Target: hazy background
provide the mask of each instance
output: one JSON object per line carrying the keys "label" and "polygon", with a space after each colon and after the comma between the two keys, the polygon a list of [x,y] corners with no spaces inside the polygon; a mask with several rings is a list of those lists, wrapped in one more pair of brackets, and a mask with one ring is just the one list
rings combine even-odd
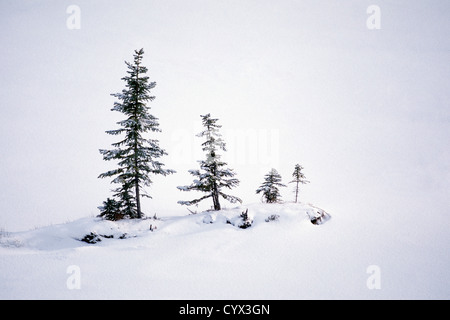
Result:
{"label": "hazy background", "polygon": [[[125,61],[132,61],[134,49],[145,48],[144,63],[149,69],[150,80],[158,82],[152,93],[156,98],[150,105],[152,114],[159,118],[162,132],[153,136],[169,154],[161,161],[178,173],[168,177],[156,177],[148,192],[155,199],[143,201],[143,211],[149,215],[167,216],[189,214],[177,201],[193,199],[196,195],[179,191],[175,186],[191,184],[192,178],[186,170],[198,168],[197,160],[202,160],[201,139],[194,136],[201,130],[200,114],[210,113],[219,119],[229,151],[223,156],[241,181],[240,186],[230,192],[248,203],[261,201],[255,191],[271,167],[277,168],[287,184],[297,162],[304,166],[304,173],[311,183],[302,187],[299,201],[310,202],[330,212],[336,218],[347,215],[366,222],[398,225],[398,233],[423,235],[433,242],[449,242],[450,134],[450,32],[450,1],[241,1],[12,1],[0,0],[0,228],[17,231],[99,214],[97,207],[110,195],[110,180],[96,178],[99,174],[113,168],[114,164],[103,161],[97,149],[109,147],[118,138],[104,133],[118,127],[115,123],[123,118],[120,113],[110,111],[115,99],[109,95],[124,89]],[[369,30],[366,25],[368,5],[378,5],[381,10],[381,30]],[[71,15],[65,11],[71,4],[80,7],[80,29],[69,29],[66,24]],[[294,200],[292,184],[281,192],[285,201]],[[206,201],[198,210],[212,206]],[[222,206],[234,206],[223,200]]]}

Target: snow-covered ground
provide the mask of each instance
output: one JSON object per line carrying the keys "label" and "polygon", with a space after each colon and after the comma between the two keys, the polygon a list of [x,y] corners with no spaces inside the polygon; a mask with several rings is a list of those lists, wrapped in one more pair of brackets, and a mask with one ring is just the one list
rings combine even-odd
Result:
{"label": "snow-covered ground", "polygon": [[[450,299],[450,293],[448,252],[442,252],[448,245],[433,247],[406,235],[393,234],[399,227],[384,228],[330,212],[332,218],[320,225],[313,225],[309,219],[321,209],[305,204],[286,203],[282,204],[251,204],[215,212],[203,212],[194,215],[138,220],[107,221],[92,217],[24,232],[8,232],[3,230],[0,237],[0,299],[284,299],[374,299],[427,298]],[[253,222],[250,228],[243,229],[238,227],[241,222],[240,214],[247,209],[249,217]],[[87,233],[102,241],[91,244],[80,241]]]}

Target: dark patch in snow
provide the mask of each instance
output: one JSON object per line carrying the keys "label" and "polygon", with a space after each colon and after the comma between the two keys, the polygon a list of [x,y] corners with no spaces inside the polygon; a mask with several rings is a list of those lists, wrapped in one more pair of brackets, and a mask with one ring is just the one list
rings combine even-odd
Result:
{"label": "dark patch in snow", "polygon": [[102,241],[100,237],[100,236],[95,233],[91,232],[91,233],[86,235],[81,239],[78,240],[91,244],[94,244],[98,242]]}
{"label": "dark patch in snow", "polygon": [[330,219],[331,219],[331,215],[322,209],[312,206],[314,209],[314,215],[310,215],[308,212],[308,214],[310,218],[311,223],[315,225],[319,225],[324,223]]}
{"label": "dark patch in snow", "polygon": [[[91,233],[87,234],[82,238],[77,240],[91,244],[94,244],[102,241],[102,238],[108,239],[112,239],[117,237],[114,235],[98,234],[94,232],[89,232]],[[120,234],[117,238],[118,239],[125,239],[129,238],[128,234],[126,233]]]}
{"label": "dark patch in snow", "polygon": [[281,215],[275,214],[270,215],[267,219],[266,217],[265,222],[278,221],[280,216]]}

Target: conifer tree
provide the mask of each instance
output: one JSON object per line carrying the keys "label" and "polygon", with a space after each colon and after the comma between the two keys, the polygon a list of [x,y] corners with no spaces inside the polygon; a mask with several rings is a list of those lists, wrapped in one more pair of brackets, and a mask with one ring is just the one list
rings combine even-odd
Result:
{"label": "conifer tree", "polygon": [[296,183],[296,186],[294,190],[295,194],[295,203],[297,203],[298,197],[299,187],[299,183],[304,184],[306,184],[310,182],[311,181],[306,180],[306,179],[305,175],[300,171],[303,169],[304,169],[301,165],[297,164],[296,163],[294,171],[292,175],[294,178],[293,180],[288,183]]}
{"label": "conifer tree", "polygon": [[202,143],[202,150],[206,152],[206,160],[200,160],[200,170],[189,170],[189,173],[196,178],[190,186],[178,186],[177,188],[182,191],[189,191],[194,190],[206,193],[205,196],[189,201],[178,201],[179,204],[188,206],[196,204],[205,199],[212,198],[214,210],[221,210],[219,196],[232,203],[243,201],[235,196],[225,194],[222,189],[230,189],[239,185],[239,180],[234,178],[235,172],[231,169],[226,168],[227,164],[220,160],[219,150],[226,151],[225,144],[219,132],[221,125],[217,124],[218,119],[213,119],[210,114],[201,115],[203,125],[205,130],[196,135],[199,137],[205,137],[206,141]]}
{"label": "conifer tree", "polygon": [[113,144],[114,149],[110,150],[99,150],[105,161],[118,160],[118,168],[100,174],[99,178],[115,177],[111,182],[120,186],[113,190],[119,207],[122,214],[131,218],[142,218],[140,199],[144,196],[151,198],[142,187],[149,186],[152,182],[150,175],[160,174],[164,176],[176,172],[170,169],[163,169],[164,164],[156,159],[168,154],[159,145],[159,141],[155,139],[146,139],[143,135],[152,132],[160,132],[158,119],[149,113],[149,107],[147,103],[154,100],[155,96],[150,96],[150,90],[156,86],[156,82],[149,82],[149,78],[146,74],[148,70],[142,63],[144,50],[135,50],[133,63],[126,62],[128,75],[122,78],[126,87],[121,93],[111,94],[120,101],[115,102],[112,111],[118,111],[127,118],[117,123],[121,128],[105,132],[113,136],[124,134],[124,138]]}
{"label": "conifer tree", "polygon": [[110,198],[107,198],[107,200],[103,202],[103,206],[97,208],[101,211],[99,215],[101,217],[103,217],[108,220],[114,220],[112,221],[120,220],[123,216],[122,212],[121,214],[119,203],[115,200]]}
{"label": "conifer tree", "polygon": [[282,184],[281,181],[282,180],[281,176],[277,171],[277,170],[272,168],[270,172],[265,175],[264,182],[256,191],[256,194],[262,193],[265,202],[270,203],[276,203],[281,201],[281,196],[278,187],[286,187],[286,185]]}

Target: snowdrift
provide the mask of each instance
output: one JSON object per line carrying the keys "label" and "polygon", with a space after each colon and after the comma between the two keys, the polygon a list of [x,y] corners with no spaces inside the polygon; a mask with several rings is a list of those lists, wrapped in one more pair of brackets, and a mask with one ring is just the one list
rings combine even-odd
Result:
{"label": "snowdrift", "polygon": [[[54,250],[79,247],[88,244],[94,244],[102,242],[106,245],[114,245],[115,241],[107,241],[121,239],[140,238],[144,241],[151,241],[154,232],[175,236],[202,231],[201,227],[205,228],[209,224],[217,224],[214,229],[229,228],[229,225],[243,229],[250,227],[255,227],[270,222],[287,223],[295,221],[299,223],[305,219],[314,224],[321,224],[328,220],[331,216],[323,210],[310,204],[290,203],[283,204],[254,204],[216,211],[208,211],[181,217],[148,217],[144,219],[111,221],[96,217],[86,218],[63,224],[49,226],[26,232],[4,233],[0,239],[0,246],[12,248],[24,248],[42,250]],[[242,218],[245,211],[249,217]]]}
{"label": "snowdrift", "polygon": [[[140,220],[124,220],[113,222],[92,217],[24,232],[2,232],[0,238],[0,299],[336,299],[442,298],[450,296],[448,284],[439,277],[439,273],[430,271],[429,261],[439,253],[428,250],[422,256],[417,255],[418,247],[408,242],[395,241],[388,234],[375,234],[377,226],[364,224],[362,219],[356,224],[354,218],[333,214],[333,219],[326,211],[309,204],[284,203],[280,204],[253,204],[227,209],[173,217],[151,217]],[[366,270],[381,270],[381,289],[372,290],[368,283],[373,275]],[[71,286],[75,269],[78,273],[79,286]],[[426,275],[427,281],[414,281],[417,274]],[[440,270],[447,265],[432,265]],[[413,263],[414,268],[405,268]]]}

